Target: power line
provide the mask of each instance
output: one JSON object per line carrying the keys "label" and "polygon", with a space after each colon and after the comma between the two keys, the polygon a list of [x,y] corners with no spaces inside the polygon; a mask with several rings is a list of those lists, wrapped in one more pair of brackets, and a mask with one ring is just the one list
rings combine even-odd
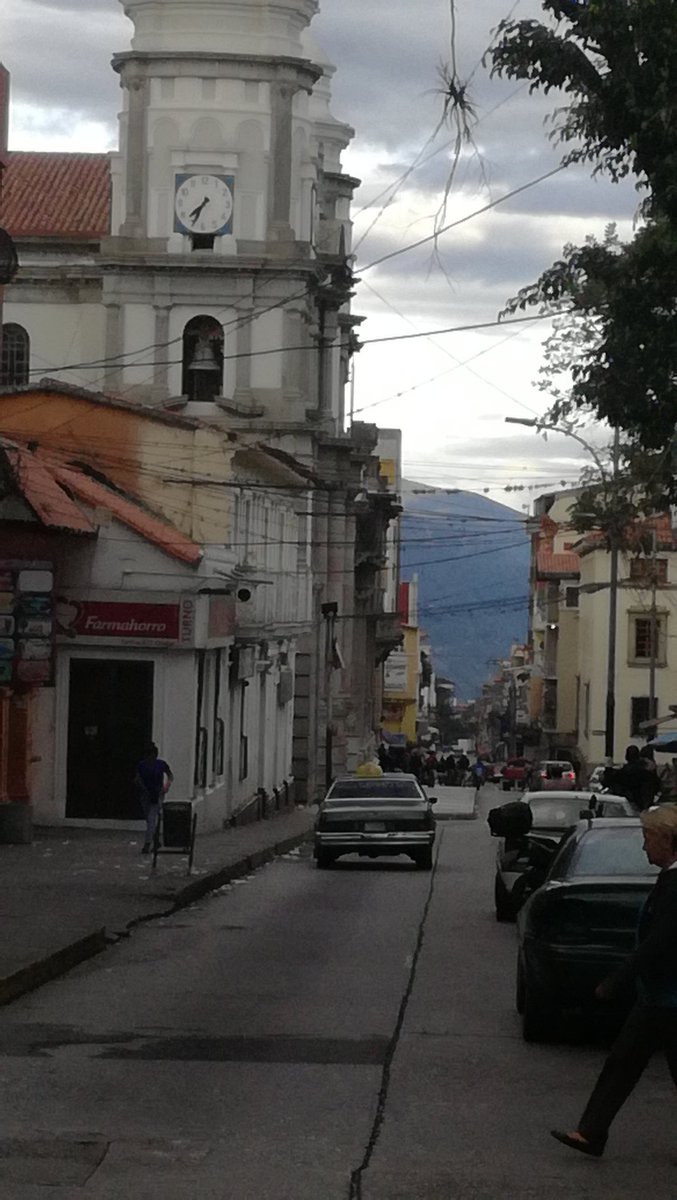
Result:
{"label": "power line", "polygon": [[483,214],[519,194],[537,185],[565,169],[565,163],[559,165],[538,177],[505,193],[469,214],[445,225],[434,233],[380,257],[363,267],[359,268],[362,273],[405,253],[436,240],[443,234]]}

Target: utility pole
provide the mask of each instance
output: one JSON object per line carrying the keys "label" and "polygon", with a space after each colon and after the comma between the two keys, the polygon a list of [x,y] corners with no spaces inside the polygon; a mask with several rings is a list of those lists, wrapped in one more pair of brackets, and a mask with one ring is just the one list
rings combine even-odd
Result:
{"label": "utility pole", "polygon": [[[657,587],[658,580],[657,563],[657,533],[655,527],[652,531],[651,597],[650,620],[650,648],[651,652],[649,672],[649,720],[653,721],[657,713],[656,698],[656,670],[658,651]],[[653,726],[646,731],[648,739],[655,736],[657,727]]]}
{"label": "utility pole", "polygon": [[335,652],[334,648],[335,638],[335,625],[338,612],[338,604],[334,602],[321,604],[321,610],[325,623],[325,783],[327,791],[333,782],[333,677]]}
{"label": "utility pole", "polygon": [[[614,756],[615,728],[615,689],[619,564],[619,558],[621,531],[612,523],[609,536],[610,552],[609,630],[608,637],[605,736],[605,756],[613,762]],[[620,431],[617,427],[614,432],[612,467],[612,487],[618,480],[620,457]]]}

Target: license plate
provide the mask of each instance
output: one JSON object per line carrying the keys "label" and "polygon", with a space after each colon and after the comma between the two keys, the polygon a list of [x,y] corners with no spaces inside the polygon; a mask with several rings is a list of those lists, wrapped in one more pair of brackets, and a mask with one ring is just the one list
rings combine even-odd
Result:
{"label": "license plate", "polygon": [[364,827],[364,832],[371,833],[381,833],[386,831],[386,825],[382,822],[365,822]]}

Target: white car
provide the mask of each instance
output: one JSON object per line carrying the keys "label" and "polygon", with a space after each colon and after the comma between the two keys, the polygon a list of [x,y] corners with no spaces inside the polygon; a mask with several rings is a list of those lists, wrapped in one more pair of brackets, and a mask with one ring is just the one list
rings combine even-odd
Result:
{"label": "white car", "polygon": [[373,778],[348,776],[336,779],[321,804],[315,826],[314,849],[317,868],[329,868],[340,855],[355,854],[372,858],[381,856],[408,855],[423,871],[432,869],[435,834],[435,819],[431,808],[437,799],[428,795],[413,774],[387,773]]}
{"label": "white car", "polygon": [[524,793],[519,802],[530,806],[532,814],[532,824],[528,835],[518,838],[502,838],[497,851],[495,885],[495,906],[497,921],[513,920],[523,899],[518,888],[524,874],[532,864],[530,852],[532,846],[539,843],[547,847],[555,846],[568,831],[578,823],[583,812],[590,812],[596,818],[633,818],[637,814],[625,797],[608,794],[595,794],[587,791],[537,791]]}
{"label": "white car", "polygon": [[[588,780],[587,789],[592,792],[598,793],[603,790],[603,776],[606,769],[606,764],[600,764],[593,769]],[[612,770],[618,770],[623,764],[621,763],[613,764]]]}

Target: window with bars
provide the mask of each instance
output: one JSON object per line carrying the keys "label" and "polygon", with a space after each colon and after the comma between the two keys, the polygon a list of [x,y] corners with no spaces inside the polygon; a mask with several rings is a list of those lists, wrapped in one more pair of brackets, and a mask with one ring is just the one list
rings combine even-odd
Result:
{"label": "window with bars", "polygon": [[640,558],[631,558],[629,576],[632,581],[650,586],[655,578],[657,584],[667,583],[667,559]]}
{"label": "window with bars", "polygon": [[646,731],[640,727],[643,723],[656,718],[658,714],[658,699],[654,697],[652,706],[649,696],[636,696],[631,698],[631,712],[630,737],[636,737],[643,736]]}
{"label": "window with bars", "polygon": [[655,631],[651,616],[647,614],[630,617],[629,644],[629,658],[632,663],[647,663],[653,658],[657,666],[665,666],[666,638],[666,617],[662,614],[658,614],[655,619]]}
{"label": "window with bars", "polygon": [[0,384],[5,387],[21,386],[29,383],[30,369],[30,341],[28,333],[21,325],[9,323],[2,326],[2,353],[0,369]]}

